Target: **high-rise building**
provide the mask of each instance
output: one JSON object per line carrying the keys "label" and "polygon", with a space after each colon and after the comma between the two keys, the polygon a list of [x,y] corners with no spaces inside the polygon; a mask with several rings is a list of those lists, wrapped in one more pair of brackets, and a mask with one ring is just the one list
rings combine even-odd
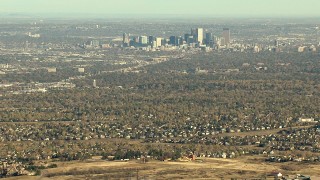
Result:
{"label": "high-rise building", "polygon": [[209,47],[213,47],[214,43],[213,34],[209,32],[207,33],[206,34],[206,46]]}
{"label": "high-rise building", "polygon": [[165,46],[168,45],[169,40],[165,38],[162,38],[161,46]]}
{"label": "high-rise building", "polygon": [[195,41],[195,40],[194,36],[189,36],[187,40],[187,42],[188,44],[196,42]]}
{"label": "high-rise building", "polygon": [[123,46],[125,47],[129,46],[130,42],[130,34],[124,33],[123,36]]}
{"label": "high-rise building", "polygon": [[179,45],[183,45],[184,38],[181,36],[180,35],[177,39],[177,47]]}
{"label": "high-rise building", "polygon": [[139,36],[135,36],[131,39],[133,40],[130,40],[130,46],[139,46],[140,38]]}
{"label": "high-rise building", "polygon": [[154,40],[151,45],[153,49],[154,48],[157,47],[157,42],[158,41]]}
{"label": "high-rise building", "polygon": [[152,45],[155,40],[154,36],[150,36],[149,35],[148,40],[149,45]]}
{"label": "high-rise building", "polygon": [[222,35],[224,39],[224,44],[221,45],[226,45],[230,44],[230,29],[228,28],[223,28],[223,34]]}
{"label": "high-rise building", "polygon": [[197,28],[196,31],[196,41],[198,44],[202,44],[203,42],[203,32],[204,34],[203,28]]}
{"label": "high-rise building", "polygon": [[170,44],[176,46],[178,44],[177,40],[178,42],[178,37],[176,36],[170,36],[169,43]]}
{"label": "high-rise building", "polygon": [[221,37],[220,40],[220,44],[221,46],[225,46],[226,44],[225,38],[223,37]]}
{"label": "high-rise building", "polygon": [[184,40],[187,44],[188,42],[188,41],[190,34],[184,34]]}
{"label": "high-rise building", "polygon": [[177,36],[170,36],[169,41],[170,46],[171,45],[175,45],[176,37]]}
{"label": "high-rise building", "polygon": [[146,36],[140,36],[139,39],[139,43],[142,45],[147,45],[148,43],[148,37]]}
{"label": "high-rise building", "polygon": [[162,38],[157,37],[156,40],[156,47],[161,47],[162,45]]}
{"label": "high-rise building", "polygon": [[140,37],[138,36],[137,36],[132,39],[136,42],[134,43],[139,43],[140,39]]}

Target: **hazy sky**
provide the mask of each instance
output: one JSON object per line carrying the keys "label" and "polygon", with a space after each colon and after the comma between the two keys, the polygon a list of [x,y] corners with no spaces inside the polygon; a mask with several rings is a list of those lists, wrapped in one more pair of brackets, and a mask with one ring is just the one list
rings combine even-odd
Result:
{"label": "hazy sky", "polygon": [[135,15],[140,14],[175,14],[198,15],[223,16],[294,16],[316,16],[320,17],[320,0],[0,0],[0,13],[55,13],[88,14],[131,14]]}

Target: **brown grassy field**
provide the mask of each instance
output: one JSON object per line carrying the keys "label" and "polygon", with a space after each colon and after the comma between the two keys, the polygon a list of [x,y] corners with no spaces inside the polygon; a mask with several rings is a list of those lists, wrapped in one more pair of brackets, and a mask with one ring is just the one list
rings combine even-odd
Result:
{"label": "brown grassy field", "polygon": [[29,177],[21,177],[9,178],[7,179],[30,180],[53,180],[51,179],[68,180],[97,179],[162,179],[229,179],[233,178],[242,179],[264,179],[272,172],[280,172],[285,175],[294,175],[298,174],[311,175],[313,180],[316,179],[320,179],[320,164],[318,163],[313,164],[295,163],[267,163],[263,161],[263,158],[256,156],[249,157],[243,157],[240,159],[225,159],[203,158],[197,159],[196,161],[182,162],[168,162],[152,161],[145,163],[138,161],[133,161],[123,162],[95,160],[83,162],[76,161],[70,162],[62,162],[58,163],[58,168],[43,170],[41,176]]}

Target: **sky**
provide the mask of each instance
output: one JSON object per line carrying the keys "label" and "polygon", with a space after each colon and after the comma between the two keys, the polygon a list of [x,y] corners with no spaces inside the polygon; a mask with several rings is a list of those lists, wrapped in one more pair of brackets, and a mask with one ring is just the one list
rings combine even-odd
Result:
{"label": "sky", "polygon": [[0,0],[0,13],[12,13],[47,14],[84,14],[107,15],[170,15],[205,16],[234,17],[232,16],[249,17],[261,16],[270,17],[280,17],[284,16],[289,17],[297,17],[301,16],[306,17],[320,17],[320,13],[319,9],[320,5],[320,0]]}

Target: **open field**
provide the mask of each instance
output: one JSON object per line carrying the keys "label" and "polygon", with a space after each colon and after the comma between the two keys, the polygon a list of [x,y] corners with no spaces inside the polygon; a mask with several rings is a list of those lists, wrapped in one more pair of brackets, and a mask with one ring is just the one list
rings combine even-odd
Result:
{"label": "open field", "polygon": [[8,178],[11,179],[36,180],[40,179],[44,180],[59,179],[63,180],[98,179],[137,179],[137,177],[140,179],[219,179],[223,178],[228,179],[234,178],[241,179],[251,179],[255,178],[260,179],[264,179],[272,172],[280,172],[285,175],[294,175],[298,174],[311,175],[312,179],[320,179],[320,164],[291,163],[267,163],[263,161],[263,159],[257,156],[256,156],[239,159],[223,159],[201,158],[191,162],[169,162],[151,161],[146,163],[142,163],[139,161],[117,162],[101,161],[91,161],[81,162],[77,161],[69,162],[64,162],[58,163],[58,168],[46,170],[42,171],[42,176],[30,177]]}

